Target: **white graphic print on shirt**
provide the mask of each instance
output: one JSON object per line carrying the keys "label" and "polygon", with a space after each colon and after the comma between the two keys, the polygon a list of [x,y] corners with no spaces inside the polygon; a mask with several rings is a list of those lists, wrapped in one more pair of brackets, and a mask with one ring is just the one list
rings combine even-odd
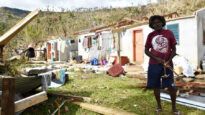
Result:
{"label": "white graphic print on shirt", "polygon": [[157,36],[153,37],[152,42],[153,49],[161,53],[167,53],[168,49],[168,39],[167,38],[162,36],[163,35],[155,35]]}

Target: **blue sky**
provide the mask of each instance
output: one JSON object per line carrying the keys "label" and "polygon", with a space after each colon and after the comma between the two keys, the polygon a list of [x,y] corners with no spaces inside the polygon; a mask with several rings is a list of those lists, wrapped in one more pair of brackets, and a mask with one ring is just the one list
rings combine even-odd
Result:
{"label": "blue sky", "polygon": [[116,7],[122,7],[142,5],[147,4],[148,1],[155,2],[158,0],[0,0],[0,7],[5,6],[14,8],[18,8],[26,10],[31,10],[29,11],[36,9],[36,8],[44,10],[49,7],[51,9],[53,9],[57,11],[60,11],[61,8],[68,9],[66,10],[71,10],[77,8],[83,7],[86,8],[103,7],[111,7],[109,6]]}

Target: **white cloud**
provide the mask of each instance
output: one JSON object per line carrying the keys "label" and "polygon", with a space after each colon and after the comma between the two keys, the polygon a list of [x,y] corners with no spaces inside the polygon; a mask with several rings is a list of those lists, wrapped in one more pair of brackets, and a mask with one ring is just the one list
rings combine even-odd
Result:
{"label": "white cloud", "polygon": [[[28,10],[33,10],[37,8],[40,9],[45,9],[49,6],[52,10],[54,7],[55,11],[57,9],[63,8],[68,9],[73,9],[81,7],[87,8],[100,7],[111,7],[109,6],[116,7],[123,7],[135,5],[134,6],[141,4],[146,4],[148,0],[0,0],[0,7],[3,6],[11,7],[14,8],[18,8]],[[157,1],[155,0],[150,0],[153,1]]]}

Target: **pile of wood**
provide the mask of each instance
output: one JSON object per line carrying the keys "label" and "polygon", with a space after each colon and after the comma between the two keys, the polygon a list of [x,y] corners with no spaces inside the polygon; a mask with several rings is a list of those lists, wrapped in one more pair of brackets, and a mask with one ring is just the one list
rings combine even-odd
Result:
{"label": "pile of wood", "polygon": [[[181,93],[185,93],[189,95],[205,96],[205,84],[204,82],[200,82],[196,80],[188,81],[187,82],[185,85],[183,82],[180,81],[176,81],[175,79],[175,85],[177,89],[177,95],[179,95]],[[140,78],[138,79],[145,82],[143,83],[137,84],[137,86],[143,88],[143,91],[145,87],[146,89],[146,83],[147,79],[145,78]],[[169,91],[165,88],[165,89],[161,91],[165,92],[167,92]]]}
{"label": "pile of wood", "polygon": [[184,93],[194,95],[203,96],[205,92],[205,84],[192,82],[187,82],[187,84],[185,85],[181,82],[180,81],[176,81],[175,84],[177,88],[177,91],[178,89],[180,93]]}
{"label": "pile of wood", "polygon": [[[101,104],[99,103],[103,103],[105,102],[101,102],[95,99],[93,99],[89,97],[74,96],[66,94],[60,93],[48,93],[48,95],[53,96],[67,98],[68,100],[67,102],[66,100],[61,103],[63,104],[59,104],[56,102],[57,103],[57,107],[59,107],[51,114],[54,115],[58,110],[58,115],[60,115],[60,109],[63,105],[64,104],[66,103],[64,102],[76,104],[77,105],[83,108],[84,109],[86,109],[100,114],[107,115],[136,115],[135,113],[131,113],[126,111],[114,109],[100,106],[96,105],[90,104],[89,103],[96,103]],[[89,102],[87,103],[83,103],[85,102]],[[84,102],[82,102],[83,100]]]}

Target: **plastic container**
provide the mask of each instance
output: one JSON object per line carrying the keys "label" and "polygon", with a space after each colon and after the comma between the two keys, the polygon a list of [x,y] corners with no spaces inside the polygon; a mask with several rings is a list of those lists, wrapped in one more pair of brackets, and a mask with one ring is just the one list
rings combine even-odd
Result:
{"label": "plastic container", "polygon": [[129,63],[128,57],[126,56],[121,56],[120,59],[120,65],[122,66],[128,63]]}
{"label": "plastic container", "polygon": [[204,72],[205,70],[205,61],[202,61],[202,68]]}
{"label": "plastic container", "polygon": [[181,73],[182,75],[182,67],[180,66],[175,66],[174,69],[176,73],[180,75]]}
{"label": "plastic container", "polygon": [[55,58],[52,58],[52,61],[55,61]]}

